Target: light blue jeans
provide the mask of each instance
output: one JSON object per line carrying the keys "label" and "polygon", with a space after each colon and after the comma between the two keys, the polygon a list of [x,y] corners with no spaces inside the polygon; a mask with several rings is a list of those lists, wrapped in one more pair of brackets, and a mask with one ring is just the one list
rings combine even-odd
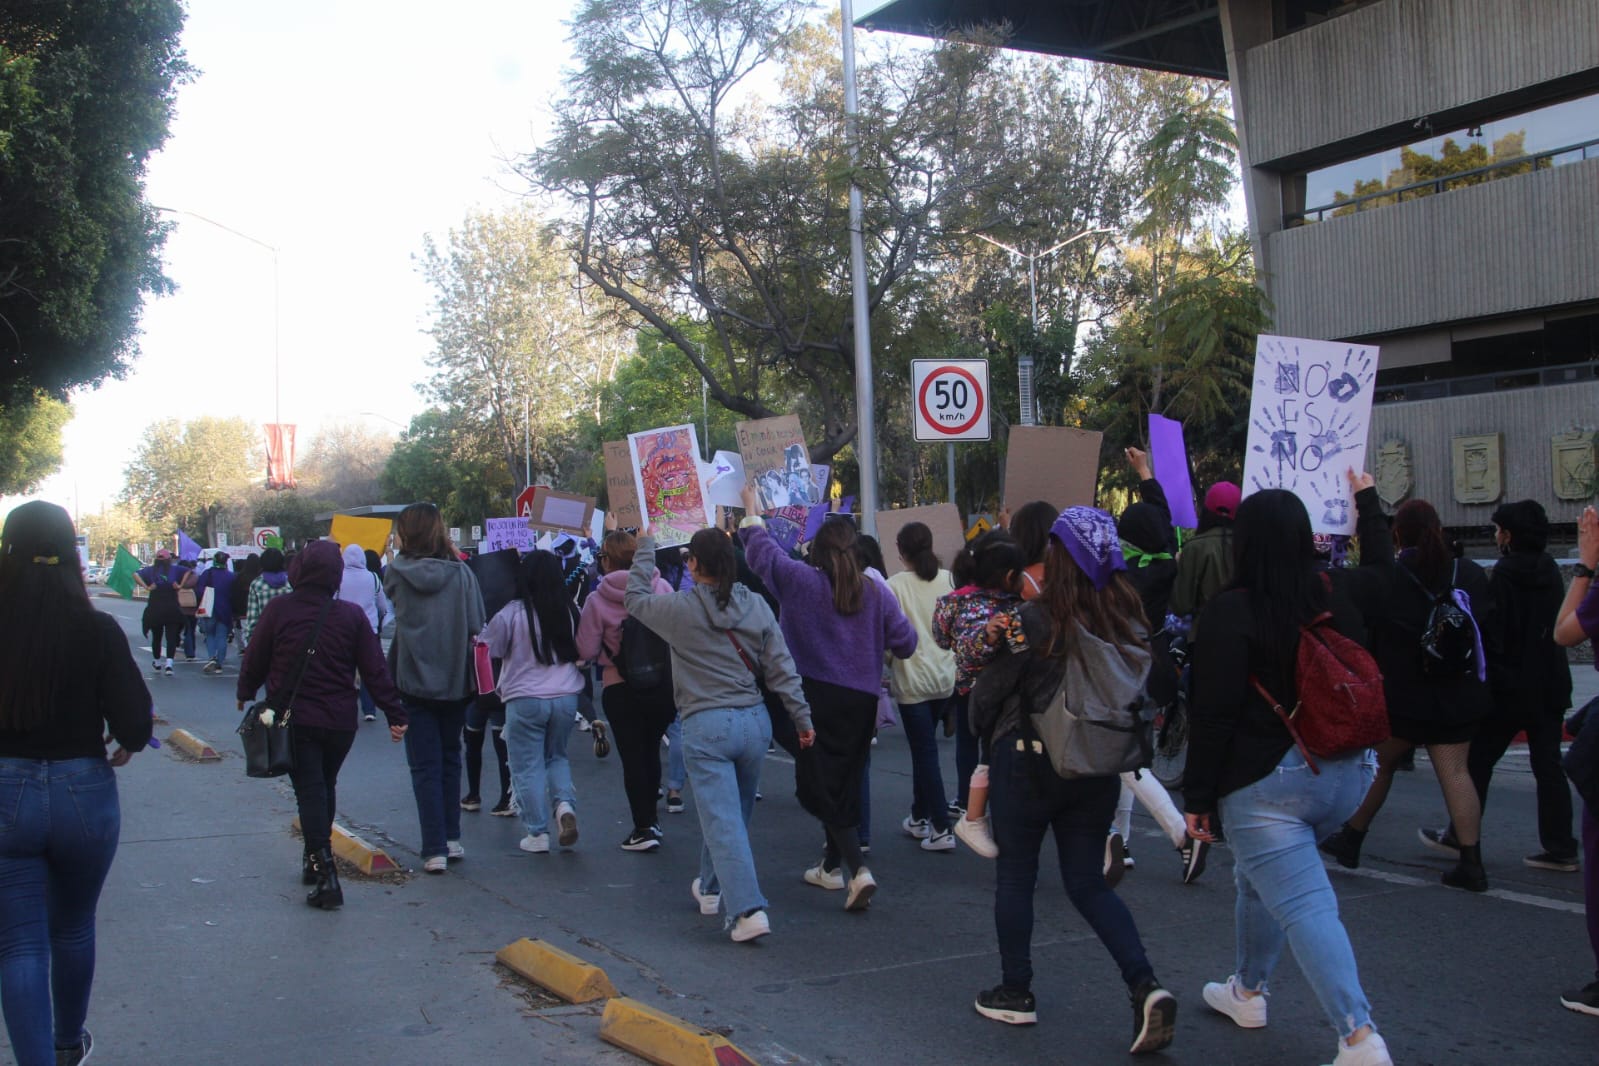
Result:
{"label": "light blue jeans", "polygon": [[667,769],[664,782],[666,790],[670,792],[682,792],[686,782],[686,767],[682,744],[682,734],[681,717],[674,719],[667,728],[666,735],[669,742],[668,748]]}
{"label": "light blue jeans", "polygon": [[547,833],[552,805],[564,801],[575,805],[575,791],[566,751],[568,738],[575,724],[579,696],[572,694],[552,699],[514,698],[506,701],[504,733],[513,788],[525,830],[530,836]]}
{"label": "light blue jeans", "polygon": [[219,666],[225,663],[228,646],[227,638],[229,631],[229,626],[213,618],[200,619],[200,626],[204,635],[209,659],[216,662]]}
{"label": "light blue jeans", "polygon": [[1235,856],[1237,973],[1241,986],[1250,990],[1264,990],[1286,942],[1341,1039],[1371,1022],[1370,1005],[1361,987],[1352,945],[1338,915],[1338,902],[1317,849],[1317,842],[1334,833],[1359,805],[1375,775],[1375,765],[1366,752],[1318,760],[1321,774],[1313,774],[1296,748],[1289,751],[1269,775],[1220,799],[1222,823]]}
{"label": "light blue jeans", "polygon": [[693,789],[703,842],[700,867],[701,892],[721,894],[724,925],[730,925],[737,917],[768,906],[760,890],[748,832],[765,755],[771,740],[771,724],[763,702],[746,708],[703,710],[680,715],[687,774]]}

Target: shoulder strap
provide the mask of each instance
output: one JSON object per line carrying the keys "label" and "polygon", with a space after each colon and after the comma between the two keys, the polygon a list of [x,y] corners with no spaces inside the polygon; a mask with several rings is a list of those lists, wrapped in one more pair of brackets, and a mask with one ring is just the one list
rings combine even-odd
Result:
{"label": "shoulder strap", "polygon": [[[1301,704],[1297,702],[1292,711],[1285,710],[1281,703],[1267,690],[1252,671],[1248,678],[1251,685],[1282,722],[1313,774],[1319,775],[1319,768],[1296,727],[1292,717],[1299,712]],[[1317,639],[1311,629],[1332,619],[1331,612],[1324,612],[1300,628],[1300,641]]]}
{"label": "shoulder strap", "polygon": [[[321,608],[305,648],[285,684],[289,691],[288,698],[281,709],[284,720],[287,720],[309,662],[316,653],[317,640],[335,597],[330,596]],[[278,701],[270,695],[267,703],[275,706]]]}

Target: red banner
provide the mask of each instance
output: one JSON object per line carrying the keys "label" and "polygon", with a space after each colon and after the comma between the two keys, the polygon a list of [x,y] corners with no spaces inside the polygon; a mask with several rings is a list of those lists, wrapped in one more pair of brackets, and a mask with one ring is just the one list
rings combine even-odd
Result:
{"label": "red banner", "polygon": [[297,485],[294,475],[295,424],[265,424],[264,428],[267,458],[266,489],[272,490],[295,489]]}

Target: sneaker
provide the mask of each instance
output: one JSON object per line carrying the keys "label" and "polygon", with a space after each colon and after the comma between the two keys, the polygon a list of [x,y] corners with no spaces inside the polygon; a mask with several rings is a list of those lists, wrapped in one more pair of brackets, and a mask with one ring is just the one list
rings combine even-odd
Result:
{"label": "sneaker", "polygon": [[956,850],[956,839],[952,830],[947,829],[941,832],[935,831],[920,842],[920,848],[925,851],[934,852],[944,852]]}
{"label": "sneaker", "polygon": [[548,833],[526,834],[519,843],[521,851],[538,854],[545,854],[550,851]]}
{"label": "sneaker", "polygon": [[167,676],[173,676],[175,672],[173,665],[169,663],[163,668],[163,673]]}
{"label": "sneaker", "polygon": [[492,808],[490,813],[495,816],[510,817],[520,813],[511,793],[504,793],[497,804]]}
{"label": "sneaker", "polygon": [[624,840],[620,845],[623,850],[639,852],[658,850],[661,841],[648,829],[634,829]]}
{"label": "sneaker", "polygon": [[221,672],[221,667],[215,659],[207,662],[202,668],[202,672],[209,675],[217,674]]}
{"label": "sneaker", "polygon": [[1338,1053],[1331,1066],[1392,1066],[1392,1060],[1383,1038],[1373,1030],[1364,1040],[1354,1045],[1349,1045],[1340,1040]]}
{"label": "sneaker", "polygon": [[965,815],[966,808],[955,802],[949,802],[946,806],[946,813],[951,819]]}
{"label": "sneaker", "polygon": [[476,794],[471,794],[461,799],[460,806],[463,811],[473,812],[480,811],[482,807],[482,802],[480,797]]}
{"label": "sneaker", "polygon": [[593,736],[593,751],[596,758],[604,758],[608,756],[611,750],[611,745],[606,724],[597,718],[592,724],[591,728]]}
{"label": "sneaker", "polygon": [[56,1066],[79,1066],[90,1058],[93,1047],[93,1039],[91,1033],[85,1028],[82,1032],[78,1045],[73,1047],[55,1049],[55,1058]]}
{"label": "sneaker", "polygon": [[592,728],[590,722],[580,714],[576,714],[576,726],[579,731],[584,732],[590,732]]}
{"label": "sneaker", "polygon": [[558,842],[561,847],[572,847],[577,841],[579,836],[577,820],[574,809],[570,803],[564,800],[556,803],[555,818],[559,830],[558,837]]}
{"label": "sneaker", "polygon": [[447,859],[450,861],[457,861],[463,859],[466,853],[461,843],[457,840],[447,841]]}
{"label": "sneaker", "polygon": [[1219,1013],[1226,1015],[1241,1028],[1249,1029],[1264,1028],[1267,1024],[1267,998],[1264,994],[1253,997],[1244,996],[1236,975],[1230,975],[1225,984],[1210,982],[1203,985],[1202,996],[1206,1004]]}
{"label": "sneaker", "polygon": [[862,866],[849,881],[845,905],[846,911],[859,911],[867,909],[877,887],[875,880],[868,868]]}
{"label": "sneaker", "polygon": [[1107,887],[1114,888],[1120,881],[1124,874],[1125,849],[1120,834],[1113,833],[1106,838],[1103,871]]}
{"label": "sneaker", "polygon": [[439,854],[425,859],[423,866],[424,871],[431,874],[441,874],[447,871],[447,857]]}
{"label": "sneaker", "polygon": [[1575,855],[1561,855],[1545,851],[1524,858],[1523,862],[1526,867],[1563,872],[1577,872],[1580,867],[1579,858]]}
{"label": "sneaker", "polygon": [[1453,858],[1459,858],[1459,844],[1448,827],[1441,829],[1418,828],[1417,835],[1420,842],[1430,849]]}
{"label": "sneaker", "polygon": [[974,853],[984,858],[991,859],[997,858],[999,850],[992,836],[990,818],[986,815],[980,820],[974,821],[964,816],[955,820],[953,832]]}
{"label": "sneaker", "polygon": [[1131,994],[1132,1007],[1134,1016],[1134,1039],[1128,1051],[1133,1054],[1160,1050],[1170,1045],[1174,1037],[1177,1003],[1176,998],[1151,977],[1140,984]]}
{"label": "sneaker", "polygon": [[862,840],[860,844],[860,851],[863,856],[869,856],[871,853],[871,849],[869,841]]}
{"label": "sneaker", "polygon": [[917,819],[908,815],[901,823],[903,831],[909,836],[918,840],[927,840],[933,831],[930,821],[926,819]]}
{"label": "sneaker", "polygon": [[665,799],[665,808],[667,813],[672,814],[682,814],[685,810],[685,801],[680,793],[668,794]]}
{"label": "sneaker", "polygon": [[152,660],[152,674],[159,674],[162,669],[162,664],[160,660]]}
{"label": "sneaker", "polygon": [[1578,990],[1562,993],[1560,999],[1562,1006],[1576,1012],[1599,1016],[1599,980],[1595,980],[1583,988]]}
{"label": "sneaker", "polygon": [[372,713],[368,713],[364,715],[364,720],[368,722],[376,721],[376,715]]}
{"label": "sneaker", "polygon": [[1030,991],[1015,989],[1002,985],[979,993],[974,1002],[975,1010],[985,1017],[1013,1025],[1031,1025],[1037,1022],[1035,997]]}
{"label": "sneaker", "polygon": [[1122,848],[1122,864],[1125,871],[1132,871],[1135,867],[1135,861],[1131,855],[1130,848],[1124,840]]}
{"label": "sneaker", "polygon": [[711,916],[719,913],[720,903],[720,893],[704,893],[701,889],[701,881],[697,876],[691,883],[691,893],[698,905],[701,914]]}
{"label": "sneaker", "polygon": [[1194,882],[1204,873],[1211,844],[1207,841],[1199,840],[1186,836],[1184,843],[1179,850],[1182,864],[1182,883],[1186,885]]}
{"label": "sneaker", "polygon": [[1339,830],[1318,844],[1319,850],[1331,857],[1341,866],[1351,869],[1359,868],[1361,851],[1366,832],[1357,830],[1345,823]]}
{"label": "sneaker", "polygon": [[841,869],[831,871],[825,870],[822,862],[818,862],[815,866],[807,869],[803,875],[803,880],[807,883],[828,890],[844,890],[845,884]]}
{"label": "sneaker", "polygon": [[748,942],[770,934],[769,918],[764,910],[756,910],[737,919],[732,928],[730,936],[734,942]]}

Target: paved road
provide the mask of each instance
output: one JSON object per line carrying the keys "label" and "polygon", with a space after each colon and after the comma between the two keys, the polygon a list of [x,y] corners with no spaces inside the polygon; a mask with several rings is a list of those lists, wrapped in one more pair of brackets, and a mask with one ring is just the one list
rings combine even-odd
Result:
{"label": "paved road", "polygon": [[[220,680],[180,662],[176,678],[151,680],[161,714],[229,751],[222,764],[187,764],[168,751],[143,754],[119,774],[124,811],[123,843],[100,909],[100,970],[90,1017],[100,1063],[213,1063],[636,1062],[597,1040],[598,1009],[562,1007],[531,994],[493,965],[493,951],[521,936],[540,936],[602,964],[622,992],[725,1033],[763,1063],[960,1064],[993,1062],[1101,1064],[1125,1061],[1131,1015],[1110,959],[1066,902],[1055,872],[1042,877],[1034,948],[1040,1025],[1016,1030],[979,1018],[969,1006],[974,992],[999,980],[991,919],[992,867],[969,853],[925,854],[897,830],[909,802],[909,758],[900,732],[886,732],[874,754],[874,869],[882,888],[868,914],[845,914],[839,896],[802,884],[799,873],[818,856],[819,832],[794,801],[786,758],[770,756],[754,839],[775,932],[757,945],[733,945],[688,897],[699,845],[694,812],[663,817],[667,845],[652,855],[617,848],[628,827],[618,764],[574,745],[582,837],[577,851],[536,857],[520,853],[515,820],[464,814],[465,859],[446,876],[346,882],[346,907],[330,915],[303,906],[287,785],[245,779],[233,739],[232,664]],[[1415,844],[1414,827],[1440,821],[1441,801],[1428,767],[1402,777],[1368,841],[1366,867],[1333,876],[1379,1022],[1399,1063],[1594,1063],[1599,1021],[1561,1010],[1555,995],[1591,972],[1577,877],[1523,868],[1519,857],[1536,849],[1530,776],[1514,754],[1496,782],[1485,835],[1493,892],[1481,897],[1439,887],[1444,861]],[[1140,813],[1133,846],[1140,864],[1123,885],[1160,976],[1182,1001],[1177,1042],[1159,1061],[1183,1065],[1327,1063],[1334,1041],[1291,958],[1274,981],[1270,1029],[1245,1033],[1202,1007],[1199,985],[1227,976],[1233,960],[1231,859],[1221,850],[1198,885],[1180,886],[1174,854]],[[418,866],[416,821],[403,754],[378,723],[364,726],[340,783],[341,820],[384,842],[402,865]],[[137,605],[98,600],[136,635]],[[1583,693],[1599,690],[1586,666],[1576,674]]]}

